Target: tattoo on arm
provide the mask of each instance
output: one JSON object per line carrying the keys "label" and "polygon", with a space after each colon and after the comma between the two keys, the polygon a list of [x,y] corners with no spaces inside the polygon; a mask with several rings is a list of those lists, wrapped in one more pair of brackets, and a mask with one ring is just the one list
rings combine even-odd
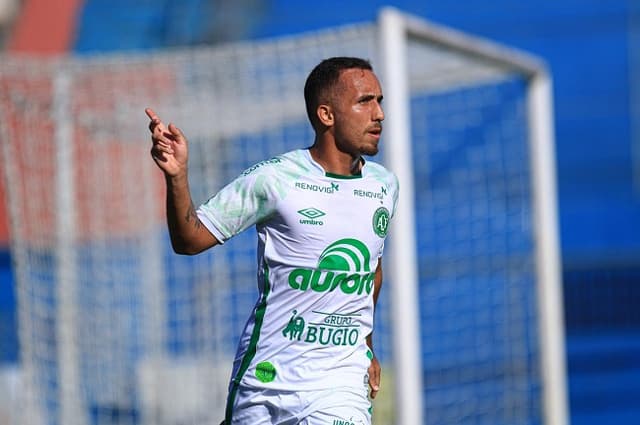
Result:
{"label": "tattoo on arm", "polygon": [[198,217],[197,216],[193,203],[192,203],[188,209],[186,213],[184,218],[187,223],[192,223],[194,228],[198,229],[201,227],[201,223]]}

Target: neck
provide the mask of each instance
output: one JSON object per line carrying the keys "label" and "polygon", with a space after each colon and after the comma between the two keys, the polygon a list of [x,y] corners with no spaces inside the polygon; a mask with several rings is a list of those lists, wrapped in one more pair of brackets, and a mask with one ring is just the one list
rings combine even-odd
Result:
{"label": "neck", "polygon": [[355,156],[338,150],[334,144],[323,143],[316,140],[313,145],[309,150],[312,157],[316,162],[322,166],[325,172],[338,175],[354,175],[360,173],[363,163],[362,157],[358,155]]}

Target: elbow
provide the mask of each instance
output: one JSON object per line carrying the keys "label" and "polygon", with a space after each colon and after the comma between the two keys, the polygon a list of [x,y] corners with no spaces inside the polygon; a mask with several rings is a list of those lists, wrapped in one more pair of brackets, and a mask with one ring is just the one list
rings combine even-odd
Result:
{"label": "elbow", "polygon": [[217,239],[209,232],[201,229],[201,231],[183,232],[169,232],[171,243],[173,250],[176,254],[193,256],[200,253],[217,244]]}
{"label": "elbow", "polygon": [[174,253],[175,253],[179,255],[191,256],[195,255],[199,253],[194,250],[184,249],[186,248],[180,247],[175,247],[174,245],[173,249]]}
{"label": "elbow", "polygon": [[174,253],[181,255],[192,256],[198,254],[204,250],[197,247],[192,244],[190,244],[185,241],[173,240],[173,238],[171,242]]}

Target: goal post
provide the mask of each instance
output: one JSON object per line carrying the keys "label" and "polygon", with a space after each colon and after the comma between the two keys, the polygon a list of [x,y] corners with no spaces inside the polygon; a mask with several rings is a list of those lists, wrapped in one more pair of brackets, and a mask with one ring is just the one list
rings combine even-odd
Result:
{"label": "goal post", "polygon": [[[410,16],[390,7],[382,9],[379,22],[387,104],[387,133],[394,146],[385,151],[387,164],[397,173],[405,193],[414,193],[414,184],[410,117],[409,62],[406,45],[409,38],[420,39],[436,48],[447,49],[454,55],[467,56],[469,63],[476,63],[436,89],[443,90],[447,85],[454,86],[506,74],[519,73],[529,84],[526,91],[529,126],[529,147],[531,164],[535,238],[535,256],[541,349],[540,363],[543,375],[543,398],[545,423],[563,425],[568,423],[563,304],[561,280],[558,229],[551,79],[545,65],[533,56]],[[411,282],[405,286],[393,285],[393,297],[395,372],[403,385],[397,387],[396,403],[400,424],[423,423],[421,398],[416,396],[422,387],[422,376],[414,372],[421,369],[418,355],[420,351],[419,318],[416,291],[417,273],[414,206],[412,196],[406,196],[398,209],[398,217],[391,240],[396,245],[392,250],[392,282]]]}
{"label": "goal post", "polygon": [[188,49],[75,57],[44,58],[5,55],[0,58],[0,149],[7,190],[17,291],[22,380],[12,425],[137,425],[219,424],[224,409],[227,383],[238,338],[256,298],[255,230],[245,231],[220,247],[193,257],[176,256],[171,250],[164,217],[164,183],[150,156],[144,108],[151,105],[163,119],[176,123],[190,139],[190,184],[195,203],[201,202],[248,167],[270,156],[312,144],[313,136],[304,108],[303,89],[307,73],[322,59],[332,56],[358,56],[370,59],[382,83],[386,116],[380,158],[400,179],[400,199],[385,252],[385,282],[376,312],[374,347],[385,377],[374,405],[373,423],[460,425],[469,423],[566,425],[567,421],[562,310],[554,174],[551,79],[542,61],[533,56],[389,9],[382,9],[378,22],[356,24],[279,38]]}

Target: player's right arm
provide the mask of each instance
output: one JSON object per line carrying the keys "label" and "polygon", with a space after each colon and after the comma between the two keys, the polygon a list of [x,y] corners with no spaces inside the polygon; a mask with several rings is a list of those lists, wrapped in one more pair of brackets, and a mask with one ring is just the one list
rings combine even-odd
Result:
{"label": "player's right arm", "polygon": [[190,193],[188,178],[188,142],[182,131],[172,124],[167,127],[159,118],[152,109],[148,108],[145,111],[150,120],[149,127],[152,142],[151,155],[157,165],[164,173],[166,184],[166,206],[167,222],[173,249],[176,253],[192,255],[203,251],[220,243],[201,222],[196,213]]}

